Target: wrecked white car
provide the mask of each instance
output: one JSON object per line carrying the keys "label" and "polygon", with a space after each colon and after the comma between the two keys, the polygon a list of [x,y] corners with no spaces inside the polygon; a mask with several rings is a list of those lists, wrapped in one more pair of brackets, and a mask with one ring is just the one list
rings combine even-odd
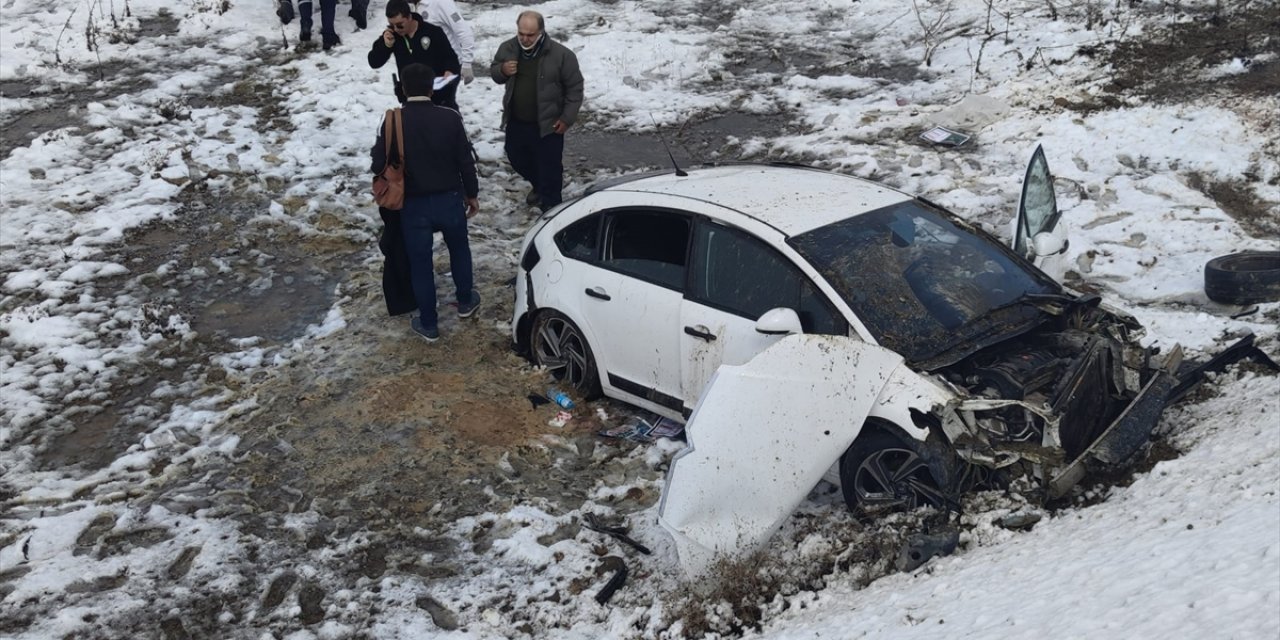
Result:
{"label": "wrecked white car", "polygon": [[1036,149],[1009,247],[930,202],[869,181],[808,168],[741,164],[650,174],[608,181],[543,216],[528,233],[522,249],[512,330],[517,347],[586,397],[604,394],[676,419],[688,418],[689,448],[674,462],[663,498],[662,523],[677,536],[683,558],[746,548],[767,538],[824,475],[841,487],[849,507],[947,505],[985,469],[1013,468],[1038,480],[1050,497],[1067,491],[1093,465],[1121,464],[1145,443],[1177,381],[1169,363],[1138,343],[1143,330],[1133,319],[1102,306],[1098,298],[1069,292],[1033,264],[1067,248],[1043,154]]}

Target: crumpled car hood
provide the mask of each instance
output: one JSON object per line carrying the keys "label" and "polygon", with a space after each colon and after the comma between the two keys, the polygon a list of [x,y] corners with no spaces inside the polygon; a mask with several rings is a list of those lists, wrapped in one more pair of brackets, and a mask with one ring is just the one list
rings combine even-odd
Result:
{"label": "crumpled car hood", "polygon": [[773,345],[742,366],[720,366],[690,417],[686,431],[689,446],[672,461],[660,507],[660,523],[674,537],[682,566],[689,575],[699,575],[719,558],[757,548],[773,534],[854,440],[872,407],[899,370],[914,376],[903,364],[903,358],[892,351],[847,337],[816,335],[790,335]]}

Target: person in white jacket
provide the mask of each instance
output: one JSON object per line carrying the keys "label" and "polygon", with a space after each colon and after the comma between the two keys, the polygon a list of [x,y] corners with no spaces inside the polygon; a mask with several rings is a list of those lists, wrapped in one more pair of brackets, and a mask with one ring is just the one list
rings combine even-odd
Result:
{"label": "person in white jacket", "polygon": [[474,59],[475,41],[472,29],[459,10],[454,0],[421,0],[417,5],[417,11],[426,21],[442,28],[445,32],[450,44],[458,56],[461,67],[461,75],[466,85],[475,80],[472,65]]}

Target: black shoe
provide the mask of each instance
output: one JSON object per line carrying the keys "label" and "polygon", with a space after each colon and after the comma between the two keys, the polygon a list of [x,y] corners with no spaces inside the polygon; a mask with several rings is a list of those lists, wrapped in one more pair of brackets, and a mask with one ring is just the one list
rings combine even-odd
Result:
{"label": "black shoe", "polygon": [[341,44],[341,39],[335,35],[331,37],[325,36],[323,44],[323,50],[327,51],[333,47],[337,46]]}
{"label": "black shoe", "polygon": [[472,316],[481,304],[481,297],[478,291],[472,290],[471,299],[468,303],[458,302],[457,307],[458,317],[465,318]]}
{"label": "black shoe", "polygon": [[525,199],[526,204],[531,205],[535,205],[539,203],[540,197],[536,190],[531,190],[527,195]]}
{"label": "black shoe", "polygon": [[422,339],[429,343],[433,343],[440,339],[440,335],[438,328],[434,326],[430,327],[426,327],[422,325],[420,317],[415,316],[411,320],[411,330]]}
{"label": "black shoe", "polygon": [[311,40],[311,33],[305,31],[301,32],[299,38],[300,42],[309,43]]}

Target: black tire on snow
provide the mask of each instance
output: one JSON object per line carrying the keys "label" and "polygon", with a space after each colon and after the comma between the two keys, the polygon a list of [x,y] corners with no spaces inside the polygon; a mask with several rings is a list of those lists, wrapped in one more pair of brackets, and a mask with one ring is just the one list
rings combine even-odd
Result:
{"label": "black tire on snow", "polygon": [[1204,289],[1209,298],[1217,302],[1229,304],[1248,304],[1280,300],[1280,251],[1249,251],[1217,257],[1206,263],[1204,270]]}

